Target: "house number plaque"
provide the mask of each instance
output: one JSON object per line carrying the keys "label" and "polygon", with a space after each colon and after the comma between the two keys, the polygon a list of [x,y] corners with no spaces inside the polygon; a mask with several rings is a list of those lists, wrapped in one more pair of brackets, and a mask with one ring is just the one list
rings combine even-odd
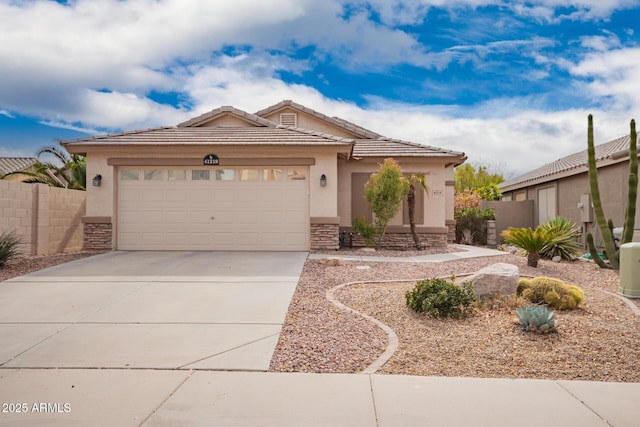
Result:
{"label": "house number plaque", "polygon": [[203,165],[212,166],[219,165],[219,158],[214,154],[207,154],[203,159]]}

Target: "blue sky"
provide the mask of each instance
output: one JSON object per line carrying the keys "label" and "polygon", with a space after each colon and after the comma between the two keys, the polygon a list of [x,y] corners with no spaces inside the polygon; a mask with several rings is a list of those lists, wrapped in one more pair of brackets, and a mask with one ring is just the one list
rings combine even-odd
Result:
{"label": "blue sky", "polygon": [[598,144],[628,133],[629,119],[640,119],[640,29],[640,0],[536,0],[520,2],[489,0],[254,0],[214,1],[182,0],[87,0],[65,1],[0,0],[0,152],[0,156],[32,156],[39,148],[62,139],[175,124],[224,104],[253,112],[288,98],[327,114],[339,116],[387,136],[466,152],[471,163],[487,163],[510,177],[586,148],[586,116],[593,113]]}

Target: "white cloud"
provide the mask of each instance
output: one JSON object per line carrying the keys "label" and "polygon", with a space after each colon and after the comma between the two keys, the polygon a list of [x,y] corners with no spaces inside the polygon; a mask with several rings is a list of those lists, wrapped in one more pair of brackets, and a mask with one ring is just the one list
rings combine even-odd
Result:
{"label": "white cloud", "polygon": [[[462,45],[443,51],[431,51],[419,42],[417,36],[392,26],[422,23],[433,6],[449,10],[452,16],[464,16],[470,9],[493,5],[545,22],[563,19],[607,19],[614,10],[638,5],[638,0],[533,0],[523,4],[498,0],[330,0],[216,1],[178,0],[78,0],[65,6],[51,1],[0,1],[0,114],[11,117],[9,112],[39,117],[45,125],[86,132],[96,129],[133,129],[175,124],[221,105],[231,105],[252,112],[289,98],[330,115],[337,115],[389,136],[467,152],[470,161],[503,162],[507,171],[522,172],[586,147],[586,114],[595,113],[601,142],[627,133],[626,116],[640,111],[640,103],[633,95],[640,82],[640,50],[619,47],[620,39],[609,33],[581,38],[581,47],[591,51],[576,64],[562,57],[545,56],[541,51],[554,41],[540,37],[530,41],[515,39],[484,44]],[[608,113],[579,109],[552,113],[539,106],[541,97],[502,98],[471,107],[437,105],[420,106],[388,102],[362,93],[370,101],[366,109],[344,101],[328,99],[313,87],[285,82],[277,76],[282,71],[300,73],[312,69],[315,61],[327,61],[330,66],[355,70],[379,71],[400,63],[444,70],[451,61],[473,61],[479,67],[488,65],[483,58],[513,53],[534,59],[543,69],[532,69],[524,78],[541,79],[548,75],[549,67],[559,66],[578,78],[587,94],[607,101]],[[150,91],[179,93],[188,100],[185,107],[160,104],[147,98]],[[303,47],[313,51],[307,59],[292,59],[287,55]],[[496,30],[485,21],[480,32]],[[380,23],[370,20],[371,11],[379,15]],[[343,6],[348,3],[351,8],[347,19]],[[229,46],[238,52],[223,54]]]}
{"label": "white cloud", "polygon": [[38,123],[47,126],[62,129],[74,131],[83,133],[91,135],[99,134],[100,132],[98,130],[84,127],[75,126],[64,122],[49,120],[43,120]]}
{"label": "white cloud", "polygon": [[621,46],[620,40],[618,36],[606,30],[604,35],[594,36],[587,36],[581,37],[581,45],[586,48],[599,51],[605,51],[609,50],[613,48],[617,48]]}
{"label": "white cloud", "polygon": [[619,111],[630,111],[634,114],[640,113],[640,100],[637,96],[637,89],[640,85],[640,48],[622,48],[614,50],[590,53],[582,60],[568,70],[575,76],[588,78],[592,81],[584,84],[584,88],[596,98],[608,99],[607,103],[610,108]]}

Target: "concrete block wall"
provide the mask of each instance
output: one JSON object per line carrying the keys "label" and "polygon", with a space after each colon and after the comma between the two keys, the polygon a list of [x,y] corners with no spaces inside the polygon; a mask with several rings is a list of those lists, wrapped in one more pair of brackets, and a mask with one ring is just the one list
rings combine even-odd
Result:
{"label": "concrete block wall", "polygon": [[15,230],[18,235],[22,238],[23,243],[22,252],[31,254],[34,240],[35,240],[34,231],[35,226],[32,214],[34,207],[34,192],[32,188],[26,184],[5,180],[0,180],[0,233],[10,230]]}
{"label": "concrete block wall", "polygon": [[82,229],[81,218],[84,214],[86,201],[86,192],[57,188],[52,188],[43,184],[30,184],[5,180],[0,180],[0,233],[14,229],[24,244],[21,249],[24,254],[36,255],[79,251],[82,247]]}
{"label": "concrete block wall", "polygon": [[82,250],[83,244],[83,232],[82,217],[84,216],[86,208],[86,192],[82,191],[51,187],[49,190],[48,217],[49,215],[48,236],[48,253],[75,252]]}

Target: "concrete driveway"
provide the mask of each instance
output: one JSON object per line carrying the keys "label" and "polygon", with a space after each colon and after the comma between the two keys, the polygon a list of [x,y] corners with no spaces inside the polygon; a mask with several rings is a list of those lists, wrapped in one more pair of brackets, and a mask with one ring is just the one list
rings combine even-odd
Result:
{"label": "concrete driveway", "polygon": [[0,283],[0,368],[130,368],[232,370],[267,371],[292,296],[308,253],[188,252],[111,252],[57,266]]}

